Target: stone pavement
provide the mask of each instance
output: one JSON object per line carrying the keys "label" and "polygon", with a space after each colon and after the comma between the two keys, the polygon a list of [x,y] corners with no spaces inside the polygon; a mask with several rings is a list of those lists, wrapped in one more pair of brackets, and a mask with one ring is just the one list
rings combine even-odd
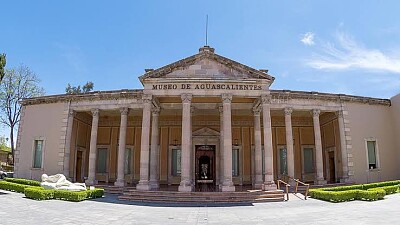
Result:
{"label": "stone pavement", "polygon": [[313,199],[301,200],[292,195],[290,201],[284,202],[246,204],[239,206],[220,205],[208,206],[189,206],[175,205],[143,204],[121,201],[117,200],[116,195],[111,195],[104,198],[76,203],[56,200],[38,201],[27,199],[21,194],[0,190],[0,225],[17,224],[105,224],[109,225],[120,224],[246,224],[250,225],[257,224],[337,224],[345,225],[350,224],[400,224],[400,194],[386,196],[384,200],[373,202],[356,201],[343,203],[330,203]]}

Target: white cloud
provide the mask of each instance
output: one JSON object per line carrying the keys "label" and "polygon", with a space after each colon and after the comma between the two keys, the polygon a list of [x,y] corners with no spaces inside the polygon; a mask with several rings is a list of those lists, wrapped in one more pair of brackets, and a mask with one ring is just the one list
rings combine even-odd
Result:
{"label": "white cloud", "polygon": [[302,43],[309,46],[316,44],[314,42],[314,38],[315,34],[311,32],[306,32],[308,33],[304,34],[301,40]]}
{"label": "white cloud", "polygon": [[330,70],[339,70],[360,69],[370,71],[383,72],[400,73],[400,54],[396,53],[397,55],[385,53],[377,49],[370,49],[363,46],[358,43],[350,36],[342,32],[338,32],[336,36],[338,46],[328,42],[322,45],[321,53],[317,54],[314,58],[308,61],[307,65],[315,69]]}

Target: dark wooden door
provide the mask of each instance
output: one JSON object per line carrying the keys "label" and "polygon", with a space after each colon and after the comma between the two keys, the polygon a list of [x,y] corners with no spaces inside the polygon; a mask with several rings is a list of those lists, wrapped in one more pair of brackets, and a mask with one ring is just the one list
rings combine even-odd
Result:
{"label": "dark wooden door", "polygon": [[76,181],[79,182],[83,182],[82,175],[82,159],[83,161],[82,155],[82,151],[77,151],[76,169]]}
{"label": "dark wooden door", "polygon": [[334,151],[330,151],[329,154],[329,170],[330,178],[329,182],[331,183],[335,183],[336,182],[335,169],[335,158]]}
{"label": "dark wooden door", "polygon": [[215,161],[215,145],[196,145],[195,162],[195,174],[196,190],[201,191],[213,191],[215,184],[216,180]]}

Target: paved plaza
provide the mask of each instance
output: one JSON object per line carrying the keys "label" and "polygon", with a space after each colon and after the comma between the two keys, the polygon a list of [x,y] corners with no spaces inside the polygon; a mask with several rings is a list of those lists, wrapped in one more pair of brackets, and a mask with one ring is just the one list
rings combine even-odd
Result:
{"label": "paved plaza", "polygon": [[400,224],[400,194],[386,196],[384,200],[373,202],[356,201],[343,203],[332,203],[311,199],[304,201],[291,196],[292,199],[288,202],[261,203],[237,206],[220,205],[216,206],[198,206],[164,205],[140,204],[116,200],[116,195],[110,195],[104,198],[95,200],[89,200],[77,203],[57,200],[39,201],[27,199],[21,194],[0,190],[0,225],[17,224],[105,224],[109,225],[122,224],[246,224],[250,225],[257,224],[342,224]]}

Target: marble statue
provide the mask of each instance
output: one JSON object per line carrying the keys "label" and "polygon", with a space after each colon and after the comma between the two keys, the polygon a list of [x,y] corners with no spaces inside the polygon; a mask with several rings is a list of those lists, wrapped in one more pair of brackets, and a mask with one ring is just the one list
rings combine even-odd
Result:
{"label": "marble statue", "polygon": [[43,174],[41,177],[42,180],[41,185],[43,188],[48,189],[64,190],[73,191],[82,191],[86,190],[86,185],[83,183],[73,183],[67,180],[65,176],[63,174],[59,174],[48,176],[47,174]]}

